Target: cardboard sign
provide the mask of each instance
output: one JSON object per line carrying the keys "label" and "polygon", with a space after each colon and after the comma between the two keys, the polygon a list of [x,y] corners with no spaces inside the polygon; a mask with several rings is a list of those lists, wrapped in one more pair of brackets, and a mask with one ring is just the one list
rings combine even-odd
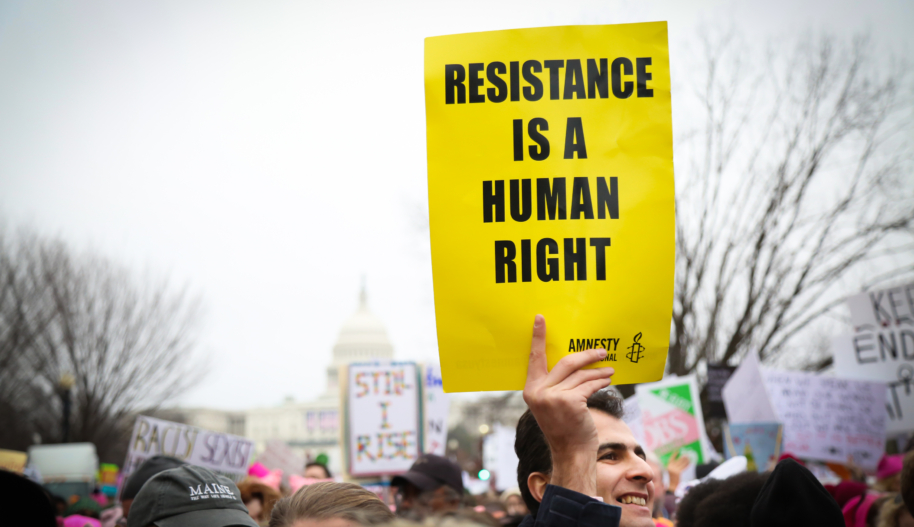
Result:
{"label": "cardboard sign", "polygon": [[520,390],[524,386],[533,317],[542,312],[547,322],[547,355],[550,368],[567,354],[602,347],[609,355],[598,365],[615,367],[615,385],[655,381],[661,379],[668,349],[674,273],[674,193],[669,65],[666,22],[600,26],[574,26],[498,31],[426,38],[425,71],[430,229],[438,342],[445,391]]}
{"label": "cardboard sign", "polygon": [[365,364],[353,364],[349,366],[347,380],[347,448],[349,455],[349,474],[357,477],[399,474],[406,471],[418,457],[422,443],[420,419],[420,387],[419,368],[412,362],[384,362]]}
{"label": "cardboard sign", "polygon": [[886,416],[884,408],[885,386],[881,383],[824,377],[804,372],[790,371],[764,370],[763,375],[771,402],[784,426],[783,450],[802,458],[845,463],[849,454],[853,456],[856,464],[866,469],[874,469],[883,452],[886,434],[885,430]]}
{"label": "cardboard sign", "polygon": [[447,443],[448,423],[447,419],[450,406],[449,396],[443,390],[443,382],[439,365],[424,365],[423,388],[423,403],[424,437],[424,452],[442,456],[446,455]]}
{"label": "cardboard sign", "polygon": [[778,421],[777,413],[768,396],[760,363],[756,351],[750,351],[722,389],[722,397],[730,423],[746,423]]}
{"label": "cardboard sign", "polygon": [[754,470],[758,472],[765,472],[772,461],[777,461],[782,452],[783,427],[782,423],[758,423],[724,424],[724,452],[727,459],[737,456],[744,456],[747,460],[747,470]]}
{"label": "cardboard sign", "polygon": [[138,415],[131,437],[125,462],[122,470],[124,482],[141,463],[154,455],[165,455],[175,457],[193,465],[203,467],[237,482],[245,477],[254,451],[254,444],[251,440],[234,435],[216,432],[184,424]]}
{"label": "cardboard sign", "polygon": [[695,375],[664,380],[656,383],[637,385],[636,392],[641,413],[644,439],[644,447],[654,451],[665,466],[674,450],[691,459],[691,467],[707,462],[708,456],[706,449],[707,442]]}

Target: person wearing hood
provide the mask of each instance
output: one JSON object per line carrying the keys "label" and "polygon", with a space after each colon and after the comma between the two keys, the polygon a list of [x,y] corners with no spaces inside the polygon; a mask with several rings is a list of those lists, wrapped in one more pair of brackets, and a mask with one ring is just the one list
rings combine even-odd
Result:
{"label": "person wearing hood", "polygon": [[841,510],[835,500],[809,470],[794,460],[788,458],[779,462],[763,486],[752,508],[750,519],[750,527],[806,527],[812,525],[819,527],[845,527],[845,521]]}

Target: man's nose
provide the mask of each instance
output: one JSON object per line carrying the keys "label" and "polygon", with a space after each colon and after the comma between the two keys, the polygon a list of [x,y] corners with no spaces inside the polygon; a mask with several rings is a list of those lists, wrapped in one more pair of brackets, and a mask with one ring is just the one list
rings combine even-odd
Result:
{"label": "man's nose", "polygon": [[635,456],[627,474],[629,478],[648,482],[652,481],[654,477],[653,470],[647,462],[639,457]]}

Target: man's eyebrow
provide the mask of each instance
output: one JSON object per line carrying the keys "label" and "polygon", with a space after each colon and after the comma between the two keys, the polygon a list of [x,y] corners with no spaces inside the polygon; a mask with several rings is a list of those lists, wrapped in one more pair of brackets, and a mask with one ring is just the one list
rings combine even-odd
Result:
{"label": "man's eyebrow", "polygon": [[639,457],[645,460],[646,460],[646,454],[641,445],[637,445],[634,449],[634,453]]}

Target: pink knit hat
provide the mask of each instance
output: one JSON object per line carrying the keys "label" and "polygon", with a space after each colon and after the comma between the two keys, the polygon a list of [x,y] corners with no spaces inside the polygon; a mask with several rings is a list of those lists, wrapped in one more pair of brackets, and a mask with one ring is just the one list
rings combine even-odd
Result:
{"label": "pink knit hat", "polygon": [[873,504],[878,498],[878,494],[867,493],[863,495],[854,497],[845,504],[842,511],[845,521],[846,527],[866,527],[867,524],[866,519],[869,511]]}
{"label": "pink knit hat", "polygon": [[78,515],[72,515],[65,518],[63,522],[64,527],[101,527],[100,520],[89,517]]}
{"label": "pink knit hat", "polygon": [[893,476],[901,471],[903,467],[903,453],[889,456],[885,455],[880,459],[877,468],[877,479],[884,479]]}

